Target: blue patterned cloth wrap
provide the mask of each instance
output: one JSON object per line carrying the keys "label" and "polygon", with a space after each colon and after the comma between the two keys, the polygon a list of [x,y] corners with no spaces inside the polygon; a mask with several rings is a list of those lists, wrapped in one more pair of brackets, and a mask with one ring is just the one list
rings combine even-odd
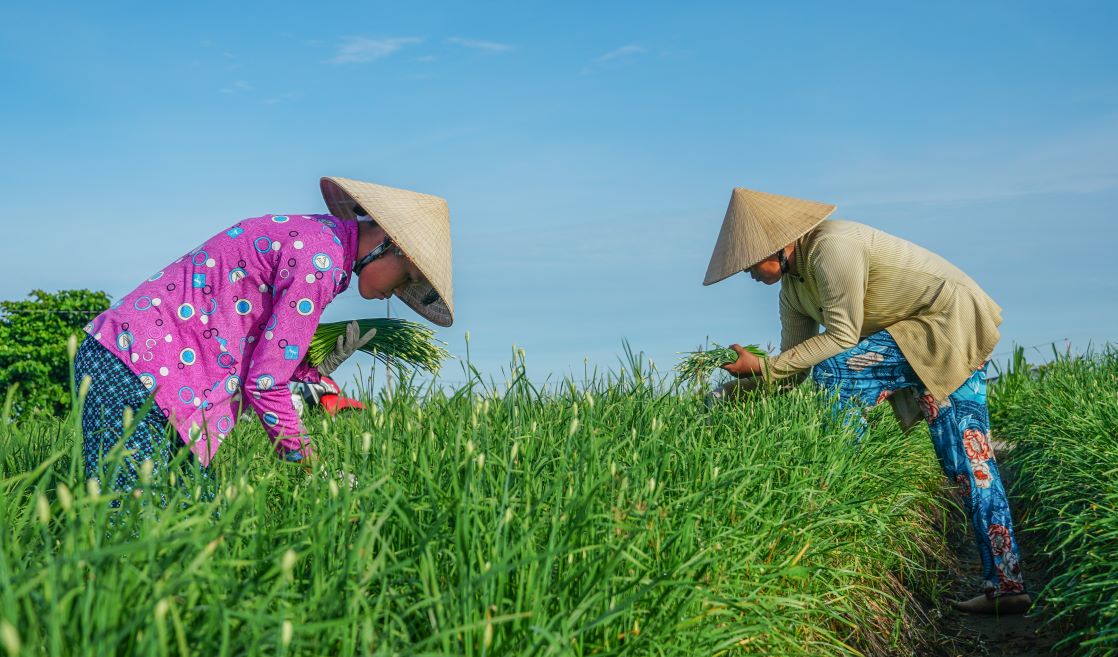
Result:
{"label": "blue patterned cloth wrap", "polygon": [[[83,457],[86,478],[97,478],[104,488],[107,479],[110,490],[123,493],[132,492],[139,482],[144,461],[151,460],[153,477],[169,467],[186,446],[154,403],[148,404],[148,412],[141,416],[140,411],[151,397],[151,392],[121,360],[88,335],[80,345],[75,360],[75,380],[80,382],[87,376],[90,380],[82,411]],[[181,460],[177,480],[186,498],[193,496],[190,483],[201,484],[207,498],[212,496],[213,479],[210,470],[197,464],[191,453]],[[126,455],[118,461],[104,458],[125,437],[124,416],[126,407],[132,409],[134,430],[126,437],[124,444]],[[114,500],[113,506],[119,506],[119,500]]]}
{"label": "blue patterned cloth wrap", "polygon": [[955,483],[965,510],[971,519],[982,564],[985,594],[991,597],[1024,593],[1025,588],[1008,500],[989,439],[986,366],[977,370],[945,400],[935,400],[928,392],[890,334],[883,330],[866,337],[852,348],[816,365],[810,374],[815,383],[833,394],[835,419],[851,426],[860,441],[868,430],[864,410],[884,401],[901,389],[914,388],[929,426],[931,439],[944,474]]}

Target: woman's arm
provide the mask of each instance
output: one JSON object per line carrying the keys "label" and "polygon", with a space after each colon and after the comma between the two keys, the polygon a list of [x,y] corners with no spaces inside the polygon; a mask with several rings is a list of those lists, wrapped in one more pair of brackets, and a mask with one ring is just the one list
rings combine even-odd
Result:
{"label": "woman's arm", "polygon": [[818,325],[789,306],[786,324],[786,300],[782,299],[782,353],[767,361],[766,377],[771,380],[780,379],[804,372],[816,364],[856,345],[859,341],[864,315],[864,303],[868,278],[868,256],[865,245],[860,241],[835,237],[829,237],[818,242],[814,250],[811,264],[820,295],[824,332],[817,335]]}
{"label": "woman's arm", "polygon": [[309,248],[289,254],[296,264],[288,267],[290,274],[285,278],[277,277],[274,282],[273,295],[274,328],[267,334],[259,336],[245,382],[246,400],[255,410],[274,445],[278,456],[290,460],[299,460],[312,456],[310,440],[293,405],[288,383],[297,377],[302,378],[308,372],[304,360],[324,307],[334,298],[334,287],[328,279],[317,279],[313,276],[314,268],[308,256],[300,257]]}

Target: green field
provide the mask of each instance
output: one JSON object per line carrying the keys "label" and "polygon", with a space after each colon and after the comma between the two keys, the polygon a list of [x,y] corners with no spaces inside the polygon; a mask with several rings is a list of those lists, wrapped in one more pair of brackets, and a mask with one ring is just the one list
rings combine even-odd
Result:
{"label": "green field", "polygon": [[[214,501],[181,505],[184,478],[155,477],[139,498],[126,497],[120,511],[83,480],[74,419],[0,423],[0,582],[0,644],[11,654],[289,655],[480,655],[911,654],[933,639],[921,602],[943,597],[943,564],[950,558],[943,527],[947,498],[926,428],[904,435],[884,413],[858,449],[847,431],[827,429],[827,403],[805,386],[783,395],[758,396],[748,405],[707,410],[700,395],[655,386],[656,374],[633,366],[621,375],[539,391],[523,378],[498,390],[483,385],[380,396],[375,412],[311,419],[325,464],[358,477],[354,489],[332,474],[309,478],[299,466],[276,461],[257,422],[242,422],[217,457]],[[1029,406],[1028,395],[1050,384],[1043,379],[1022,383],[1004,402]],[[1114,385],[1098,413],[1114,427]],[[1111,483],[1109,542],[1114,549],[1114,487]],[[1114,358],[1097,370],[1114,382]],[[150,502],[163,492],[172,498],[166,509]]]}
{"label": "green field", "polygon": [[1118,655],[1118,351],[1109,349],[1100,354],[1077,359],[1058,356],[1051,363],[1034,370],[1019,360],[1013,373],[1005,377],[992,400],[998,410],[996,427],[1009,437],[1017,479],[1010,496],[1021,511],[1019,524],[1034,534],[1055,575],[1047,589],[1041,592],[1040,601],[1052,609],[1052,618],[1070,629],[1062,647],[1078,647],[1078,655]]}

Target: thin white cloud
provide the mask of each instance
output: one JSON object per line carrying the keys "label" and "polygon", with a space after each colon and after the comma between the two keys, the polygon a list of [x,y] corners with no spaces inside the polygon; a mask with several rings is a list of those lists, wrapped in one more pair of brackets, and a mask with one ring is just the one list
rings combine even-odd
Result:
{"label": "thin white cloud", "polygon": [[1118,114],[1083,121],[1073,128],[1035,135],[1027,141],[1003,138],[979,142],[964,140],[941,143],[918,152],[900,152],[884,149],[857,157],[845,157],[841,163],[832,164],[821,178],[829,185],[843,190],[846,202],[864,205],[925,203],[936,204],[1022,197],[1034,194],[1082,194],[1118,189],[1118,162],[1113,155],[1118,149]]}
{"label": "thin white cloud", "polygon": [[414,37],[399,37],[379,39],[371,39],[363,37],[353,37],[348,39],[339,48],[331,62],[337,64],[370,62],[388,56],[406,46],[412,44],[420,43],[421,39]]}
{"label": "thin white cloud", "polygon": [[626,58],[645,53],[648,50],[644,47],[636,44],[628,44],[608,52],[600,56],[593,61],[594,64],[602,64],[619,59]]}
{"label": "thin white cloud", "polygon": [[458,37],[451,37],[446,39],[446,43],[472,49],[495,53],[500,52],[506,52],[513,49],[513,45],[497,42],[469,39]]}
{"label": "thin white cloud", "polygon": [[237,80],[229,85],[221,89],[221,93],[228,94],[233,94],[241,92],[249,91],[253,89],[252,85],[243,80]]}
{"label": "thin white cloud", "polygon": [[302,97],[302,93],[286,93],[281,95],[270,97],[263,100],[262,103],[266,105],[275,105],[290,102],[298,99]]}

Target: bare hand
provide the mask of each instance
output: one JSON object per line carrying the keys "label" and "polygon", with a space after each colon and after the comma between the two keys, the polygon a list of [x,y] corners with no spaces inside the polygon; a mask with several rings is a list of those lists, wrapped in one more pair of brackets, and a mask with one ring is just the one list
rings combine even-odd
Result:
{"label": "bare hand", "polygon": [[722,365],[721,368],[740,378],[754,376],[762,372],[762,364],[760,358],[742,348],[740,345],[735,343],[729,346],[737,353],[738,357],[735,362]]}

